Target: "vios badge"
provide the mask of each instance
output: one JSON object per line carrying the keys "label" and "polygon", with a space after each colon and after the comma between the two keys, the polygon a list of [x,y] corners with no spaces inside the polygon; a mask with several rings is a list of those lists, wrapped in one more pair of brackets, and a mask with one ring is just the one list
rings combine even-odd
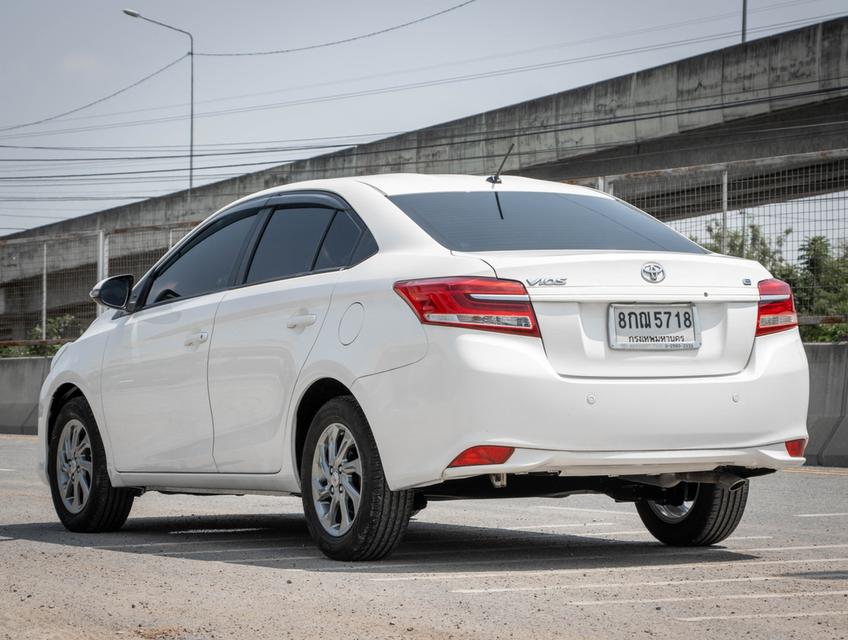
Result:
{"label": "vios badge", "polygon": [[652,283],[657,283],[663,281],[665,278],[665,274],[662,265],[654,262],[643,264],[641,271],[642,278],[646,281]]}

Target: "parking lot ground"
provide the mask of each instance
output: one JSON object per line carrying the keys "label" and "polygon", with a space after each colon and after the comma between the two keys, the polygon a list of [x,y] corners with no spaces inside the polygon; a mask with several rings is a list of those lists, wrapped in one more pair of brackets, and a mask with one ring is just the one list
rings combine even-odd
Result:
{"label": "parking lot ground", "polygon": [[48,491],[34,473],[36,439],[30,437],[0,436],[0,638],[145,638],[149,639],[266,638],[736,638],[848,638],[848,469],[804,468],[753,480],[747,512],[735,534],[719,546],[704,549],[666,548],[647,534],[632,506],[594,495],[561,499],[435,502],[413,519],[404,542],[390,559],[375,563],[338,563],[326,559],[311,545],[297,497],[195,497],[148,494],[138,500],[124,529],[115,534],[83,535],[66,532],[55,517]]}

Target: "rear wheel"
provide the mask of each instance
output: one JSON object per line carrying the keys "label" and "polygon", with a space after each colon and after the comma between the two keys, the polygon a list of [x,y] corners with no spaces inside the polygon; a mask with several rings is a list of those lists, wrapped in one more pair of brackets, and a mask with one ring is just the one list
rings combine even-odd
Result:
{"label": "rear wheel", "polygon": [[373,560],[387,556],[399,543],[407,527],[414,505],[414,491],[391,491],[386,482],[376,444],[361,408],[351,395],[329,400],[317,413],[310,426],[305,442],[301,467],[301,487],[304,510],[309,531],[321,551],[331,558],[339,560]]}
{"label": "rear wheel", "polygon": [[104,447],[93,415],[86,401],[80,396],[68,401],[59,411],[50,442],[48,460],[48,472],[54,508],[63,525],[71,531],[88,533],[118,530],[126,521],[135,497],[131,490],[114,488],[109,480]]}
{"label": "rear wheel", "polygon": [[715,484],[698,484],[692,492],[679,504],[662,504],[649,500],[644,500],[636,503],[637,510],[644,524],[654,537],[665,544],[675,546],[707,546],[715,544],[730,536],[738,525],[744,512],[747,500],[749,485],[747,480],[742,486],[732,491]]}

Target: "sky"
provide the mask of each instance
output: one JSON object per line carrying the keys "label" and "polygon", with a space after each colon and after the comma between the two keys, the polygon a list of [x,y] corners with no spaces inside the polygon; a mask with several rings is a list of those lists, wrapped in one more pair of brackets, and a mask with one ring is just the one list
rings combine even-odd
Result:
{"label": "sky", "polygon": [[[0,235],[188,187],[189,81],[188,36],[123,14],[123,7],[193,33],[195,44],[195,186],[336,148],[438,123],[629,73],[740,42],[742,0],[680,1],[437,0],[416,3],[387,0],[297,2],[278,0],[85,0],[5,0],[0,11]],[[844,0],[748,0],[749,40],[848,13]],[[172,63],[170,67],[147,80],[93,106],[45,122],[29,124],[73,110],[127,87]],[[200,54],[304,49],[271,55],[213,56]],[[443,12],[439,15],[375,35],[357,38]]]}

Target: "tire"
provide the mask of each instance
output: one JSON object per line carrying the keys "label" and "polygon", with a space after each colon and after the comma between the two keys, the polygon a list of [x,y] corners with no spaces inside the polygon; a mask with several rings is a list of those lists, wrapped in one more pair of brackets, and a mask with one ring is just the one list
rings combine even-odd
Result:
{"label": "tire", "polygon": [[[49,445],[47,466],[54,508],[62,524],[70,531],[84,533],[116,531],[124,524],[130,512],[134,499],[134,493],[131,489],[116,488],[112,486],[108,476],[105,451],[92,411],[83,397],[74,397],[64,404],[58,414]],[[71,442],[81,443],[78,449],[71,447],[71,454],[66,453],[65,442],[69,433]],[[86,483],[90,487],[87,495],[83,489]],[[78,477],[78,482],[73,481],[72,477]],[[63,497],[63,486],[67,487]]]}
{"label": "tire", "polygon": [[331,559],[346,561],[360,561],[384,558],[394,550],[403,537],[413,510],[414,494],[413,490],[391,491],[386,481],[376,444],[362,409],[352,396],[343,396],[328,401],[314,416],[305,440],[300,474],[303,506],[309,531],[318,548]]}
{"label": "tire", "polygon": [[698,484],[694,500],[684,514],[677,515],[663,514],[663,507],[651,501],[644,500],[636,503],[637,510],[645,526],[656,539],[669,546],[707,546],[719,543],[731,535],[740,522],[747,502],[749,484],[747,480],[742,486],[733,491],[721,487],[715,484]]}

